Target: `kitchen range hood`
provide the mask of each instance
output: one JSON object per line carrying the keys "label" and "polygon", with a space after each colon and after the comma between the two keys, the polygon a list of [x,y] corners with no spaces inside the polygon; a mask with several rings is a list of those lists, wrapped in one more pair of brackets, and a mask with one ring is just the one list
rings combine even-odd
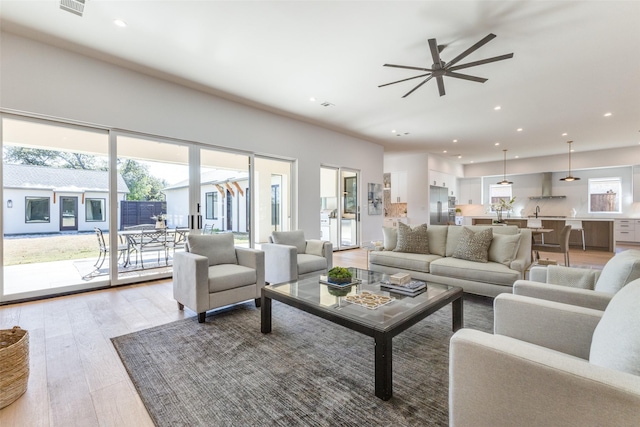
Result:
{"label": "kitchen range hood", "polygon": [[542,191],[540,196],[533,196],[528,198],[532,200],[549,199],[559,199],[566,198],[566,196],[556,196],[552,195],[552,172],[541,173],[542,179]]}

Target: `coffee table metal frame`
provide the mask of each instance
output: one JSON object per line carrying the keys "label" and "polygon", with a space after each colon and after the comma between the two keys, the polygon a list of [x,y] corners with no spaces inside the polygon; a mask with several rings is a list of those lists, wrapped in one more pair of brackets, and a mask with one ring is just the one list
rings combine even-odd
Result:
{"label": "coffee table metal frame", "polygon": [[[454,332],[463,327],[463,293],[462,288],[427,282],[429,287],[436,287],[442,290],[431,298],[428,292],[414,297],[391,294],[397,299],[390,304],[377,308],[376,310],[398,309],[398,304],[404,304],[407,308],[399,318],[394,318],[387,322],[368,322],[366,316],[358,317],[346,315],[339,307],[330,307],[309,301],[287,292],[279,291],[278,288],[291,285],[312,287],[328,286],[319,283],[318,278],[309,278],[296,282],[266,286],[262,289],[261,300],[261,333],[270,333],[272,329],[272,300],[276,300],[288,305],[374,338],[375,344],[375,395],[382,400],[389,400],[392,396],[392,338],[448,304],[452,303],[452,328]],[[363,273],[370,279],[356,285],[360,291],[365,290],[375,293],[387,294],[386,290],[380,290],[379,282],[387,275],[351,268],[357,275]],[[367,308],[359,306],[352,309],[367,312]]]}

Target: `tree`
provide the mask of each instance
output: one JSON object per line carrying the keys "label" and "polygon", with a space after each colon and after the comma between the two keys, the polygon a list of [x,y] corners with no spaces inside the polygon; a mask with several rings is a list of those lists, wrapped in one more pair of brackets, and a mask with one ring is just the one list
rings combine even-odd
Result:
{"label": "tree", "polygon": [[148,167],[135,160],[127,159],[120,161],[119,170],[129,189],[127,200],[137,200],[160,201],[166,200],[163,192],[162,194],[162,188],[167,186],[165,181],[149,175]]}
{"label": "tree", "polygon": [[4,148],[4,160],[8,163],[63,168],[93,170],[108,170],[108,165],[106,159],[101,156],[62,151],[38,149],[13,146],[9,146]]}

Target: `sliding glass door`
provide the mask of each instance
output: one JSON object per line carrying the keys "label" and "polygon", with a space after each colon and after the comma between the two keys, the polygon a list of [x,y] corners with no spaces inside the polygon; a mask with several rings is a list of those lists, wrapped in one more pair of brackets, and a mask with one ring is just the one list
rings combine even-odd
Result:
{"label": "sliding glass door", "polygon": [[359,247],[359,228],[360,214],[359,175],[358,171],[345,168],[339,168],[327,166],[321,166],[321,186],[320,190],[321,196],[321,238],[332,242],[334,250],[339,250]]}
{"label": "sliding glass door", "polygon": [[255,156],[253,176],[255,177],[255,195],[253,199],[256,203],[254,227],[254,246],[258,248],[261,243],[267,243],[269,237],[273,231],[289,231],[292,227],[292,205],[293,161],[259,156]]}

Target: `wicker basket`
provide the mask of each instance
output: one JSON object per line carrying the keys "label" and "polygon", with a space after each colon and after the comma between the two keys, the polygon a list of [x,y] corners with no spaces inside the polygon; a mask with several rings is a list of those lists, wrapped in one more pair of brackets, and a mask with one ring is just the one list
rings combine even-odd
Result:
{"label": "wicker basket", "polygon": [[12,329],[6,330],[0,330],[0,409],[4,408],[15,401],[26,392],[29,375],[29,342],[28,331],[24,330],[17,326]]}

